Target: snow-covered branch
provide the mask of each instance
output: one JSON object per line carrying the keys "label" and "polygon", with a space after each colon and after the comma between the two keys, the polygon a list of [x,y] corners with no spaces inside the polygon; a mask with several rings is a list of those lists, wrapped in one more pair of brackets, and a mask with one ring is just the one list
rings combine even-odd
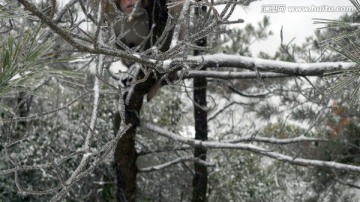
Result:
{"label": "snow-covered branch", "polygon": [[[211,55],[188,57],[193,62],[192,67],[194,68],[200,64],[208,68],[220,68],[216,70],[200,71],[190,70],[188,77],[206,77],[228,79],[251,78],[257,78],[261,77],[266,78],[275,78],[287,76],[322,76],[330,72],[349,69],[357,67],[357,63],[345,62],[333,62],[311,63],[297,63],[278,61],[234,55],[220,54]],[[255,71],[255,73],[247,72],[221,72],[220,69],[225,67],[244,69]],[[179,62],[174,59],[174,63]],[[164,63],[166,64],[172,64],[171,63]]]}
{"label": "snow-covered branch", "polygon": [[142,58],[135,54],[129,54],[124,51],[114,49],[110,47],[101,47],[103,46],[93,48],[91,43],[85,43],[85,40],[82,41],[76,40],[75,35],[78,39],[78,34],[76,35],[64,29],[59,26],[55,22],[50,19],[43,13],[33,4],[28,1],[24,0],[17,0],[24,6],[25,10],[29,11],[36,16],[50,28],[70,45],[80,52],[83,52],[95,54],[101,54],[105,55],[114,56],[126,59],[133,60],[152,67],[156,64],[146,59]]}
{"label": "snow-covered branch", "polygon": [[146,155],[151,154],[167,152],[184,151],[191,149],[191,147],[187,145],[184,146],[172,148],[172,147],[167,148],[163,148],[154,150],[146,151],[142,151],[138,152],[138,156]]}
{"label": "snow-covered branch", "polygon": [[275,144],[279,145],[292,144],[304,142],[324,142],[328,141],[327,139],[319,138],[314,138],[302,136],[291,138],[280,139],[272,137],[262,137],[250,135],[248,136],[247,136],[232,140],[226,140],[221,142],[228,143],[232,143],[249,142],[253,142],[264,143]]}
{"label": "snow-covered branch", "polygon": [[[200,66],[211,68],[231,67],[256,71],[256,73],[241,73],[229,72],[209,71],[190,71],[188,77],[206,77],[228,79],[252,78],[256,77],[271,78],[284,77],[285,75],[296,76],[321,76],[330,71],[341,70],[356,67],[355,63],[338,62],[318,63],[310,63],[306,64],[276,61],[235,55],[217,54],[212,55],[188,57],[187,60],[192,61],[184,65],[196,68]],[[71,45],[76,51],[94,54],[100,54],[118,57],[138,62],[152,68],[159,68],[160,64],[163,64],[163,69],[169,71],[175,65],[185,63],[178,58],[173,59],[184,44],[179,43],[160,57],[160,59],[145,57],[140,54],[130,54],[124,51],[115,49],[110,46],[103,44],[93,47],[97,42],[85,35],[79,38],[79,35],[64,29],[57,25],[58,18],[54,21],[50,19],[44,14],[33,4],[25,0],[18,0],[26,9],[36,16],[63,39]],[[191,36],[187,41],[193,41],[206,35],[218,26],[223,21],[219,20],[209,24],[210,25],[206,27],[210,30],[203,30]],[[76,1],[72,1],[70,5],[74,5]],[[272,74],[265,73],[263,72],[272,72]]]}
{"label": "snow-covered branch", "polygon": [[330,71],[342,70],[357,67],[356,63],[344,62],[334,62],[312,63],[297,63],[278,61],[256,58],[241,56],[221,54],[216,54],[212,55],[207,55],[202,57],[196,56],[188,59],[198,61],[200,64],[203,60],[205,67],[232,67],[260,71],[273,72],[293,75],[302,76],[312,76],[310,75],[318,76]]}
{"label": "snow-covered branch", "polygon": [[[55,113],[59,111],[67,109],[72,105],[78,101],[82,99],[86,96],[93,92],[92,90],[89,90],[84,92],[74,99],[67,103],[65,105],[55,109],[45,112],[32,115],[25,117],[15,117],[10,120],[2,120],[2,123],[0,123],[0,127],[3,123],[10,123],[16,121],[26,121],[43,118],[44,116]],[[6,144],[0,143],[0,145],[9,146],[14,143],[4,143]]]}
{"label": "snow-covered branch", "polygon": [[57,201],[61,200],[64,196],[70,189],[74,183],[82,179],[93,171],[100,163],[104,162],[105,159],[109,158],[109,156],[114,149],[116,145],[119,140],[131,126],[131,124],[129,124],[120,130],[119,130],[115,137],[115,138],[108,142],[100,148],[98,149],[96,153],[89,153],[90,156],[91,154],[94,158],[95,157],[92,162],[87,164],[88,166],[76,175],[71,182],[73,184],[65,184],[63,185],[61,190],[52,197],[51,202],[53,201]]}
{"label": "snow-covered branch", "polygon": [[257,72],[259,73],[253,72],[241,72],[221,71],[214,71],[208,70],[204,71],[194,70],[190,70],[188,75],[186,77],[190,78],[199,77],[204,77],[220,79],[247,79],[266,78],[280,78],[289,77],[289,75],[287,74],[275,73],[269,72],[263,73],[265,72]]}
{"label": "snow-covered branch", "polygon": [[[99,105],[99,79],[95,77],[93,92],[94,90],[94,94],[93,107],[92,114],[90,122],[90,125],[86,136],[84,144],[82,148],[85,152],[77,168],[76,169],[65,183],[66,185],[70,185],[75,178],[76,177],[77,177],[79,173],[85,169],[88,160],[91,155],[90,150],[90,145],[93,134],[95,129],[97,116]],[[101,54],[99,58],[99,64],[97,65],[102,66],[103,64],[103,57]]]}
{"label": "snow-covered branch", "polygon": [[281,161],[296,165],[310,167],[318,167],[339,170],[356,172],[360,172],[360,166],[357,166],[340,163],[329,161],[316,160],[300,158],[295,157],[281,154],[281,153],[270,151],[264,148],[253,144],[236,143],[232,143],[209,141],[203,141],[186,138],[149,123],[144,123],[140,125],[146,129],[150,130],[180,143],[188,144],[194,147],[201,147],[211,149],[231,149],[244,150],[252,152],[260,155],[265,156]]}
{"label": "snow-covered branch", "polygon": [[215,164],[213,163],[207,162],[197,158],[191,157],[181,157],[183,158],[178,158],[172,161],[167,162],[163,164],[158,165],[144,168],[139,168],[139,172],[148,172],[157,171],[171,166],[182,162],[189,161],[194,161],[205,166],[215,166]]}

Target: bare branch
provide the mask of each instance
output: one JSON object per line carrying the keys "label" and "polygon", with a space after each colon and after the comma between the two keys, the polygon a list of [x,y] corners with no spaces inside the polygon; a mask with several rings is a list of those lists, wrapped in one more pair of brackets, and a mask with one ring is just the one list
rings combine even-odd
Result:
{"label": "bare branch", "polygon": [[177,147],[173,148],[163,148],[154,150],[146,151],[142,151],[138,152],[138,156],[146,155],[151,154],[158,153],[167,152],[184,151],[191,149],[191,147],[186,145],[187,146],[183,146],[176,148]]}
{"label": "bare branch", "polygon": [[261,147],[252,144],[234,143],[229,143],[210,141],[205,141],[195,140],[187,138],[181,136],[149,123],[141,124],[141,127],[150,130],[159,134],[163,136],[174,140],[180,143],[188,144],[194,147],[201,147],[209,149],[233,149],[249,151],[254,153],[284,162],[300,166],[311,167],[316,167],[332,169],[337,170],[357,172],[360,172],[360,166],[351,165],[329,161],[316,160],[299,158],[281,154],[277,152],[273,152]]}
{"label": "bare branch", "polygon": [[154,166],[143,168],[139,168],[139,172],[147,172],[158,171],[179,163],[187,161],[194,161],[205,166],[210,166],[212,167],[216,165],[213,163],[207,162],[197,158],[189,157],[181,157],[183,158],[178,158],[172,161],[162,164]]}
{"label": "bare branch", "polygon": [[[189,60],[193,61],[193,63],[189,64],[193,69],[200,64],[207,68],[225,68],[223,67],[232,68],[247,69],[253,71],[258,71],[257,74],[264,77],[283,77],[283,74],[294,76],[324,76],[328,73],[335,71],[346,70],[357,67],[357,63],[345,62],[335,62],[313,63],[297,63],[277,61],[233,55],[221,54],[216,54],[212,55],[198,56],[189,57]],[[205,77],[207,76],[215,78],[233,79],[238,78],[254,78],[255,74],[229,72],[221,73],[221,71],[204,71],[202,74],[201,71],[190,71],[191,77],[200,76]],[[181,63],[180,59],[172,61],[165,61],[164,64],[166,69],[175,64]],[[278,74],[264,74],[264,72],[272,72]],[[214,75],[219,73],[219,76]]]}
{"label": "bare branch", "polygon": [[[10,123],[16,121],[25,121],[42,118],[43,117],[50,114],[66,109],[77,101],[81,99],[93,91],[86,91],[80,95],[73,100],[66,104],[62,107],[56,108],[58,109],[51,110],[47,112],[37,114],[26,117],[14,117],[13,119],[9,120],[4,120],[1,122],[6,123]],[[1,142],[0,144],[1,146]]]}
{"label": "bare branch", "polygon": [[260,72],[262,73],[250,72],[240,72],[220,71],[213,71],[209,70],[203,71],[194,70],[190,70],[188,74],[185,78],[205,77],[209,78],[224,79],[228,80],[229,79],[250,79],[265,78],[263,79],[270,78],[287,78],[293,76],[291,75],[283,74],[279,73],[265,72],[266,73]]}
{"label": "bare branch", "polygon": [[229,143],[249,142],[251,142],[266,143],[280,145],[293,144],[305,142],[324,142],[328,141],[327,139],[319,138],[314,138],[302,136],[297,137],[293,138],[289,138],[281,139],[275,138],[263,137],[250,135],[248,136],[247,136],[232,140],[228,140],[222,141],[220,142]]}
{"label": "bare branch", "polygon": [[82,52],[90,53],[95,54],[101,54],[119,57],[130,60],[133,60],[149,66],[150,67],[154,67],[155,65],[153,62],[135,55],[131,55],[126,53],[126,52],[120,50],[110,49],[106,49],[101,47],[97,48],[92,48],[83,44],[78,42],[71,37],[71,33],[68,32],[61,28],[50,19],[45,16],[40,10],[36,8],[36,6],[25,0],[18,0],[25,8],[27,10],[38,17],[43,22],[46,24],[55,32],[61,37],[70,45]]}

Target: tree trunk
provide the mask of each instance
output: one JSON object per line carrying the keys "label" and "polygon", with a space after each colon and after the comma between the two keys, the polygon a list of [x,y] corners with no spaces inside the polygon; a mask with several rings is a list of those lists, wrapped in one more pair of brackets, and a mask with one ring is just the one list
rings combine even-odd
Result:
{"label": "tree trunk", "polygon": [[[117,179],[117,201],[126,202],[124,201],[134,202],[136,198],[136,176],[138,171],[136,165],[137,154],[135,147],[135,138],[137,126],[139,125],[139,118],[138,116],[142,106],[144,95],[149,93],[148,99],[151,99],[155,91],[165,83],[158,86],[155,79],[164,76],[156,72],[157,76],[150,75],[147,80],[135,86],[131,94],[129,104],[125,106],[126,114],[125,124],[132,124],[132,126],[122,137],[117,144],[114,156]],[[145,9],[147,10],[150,27],[153,31],[151,40],[148,41],[147,48],[150,48],[153,44],[163,33],[165,29],[168,17],[167,0],[153,0],[148,2],[148,5]],[[172,30],[162,45],[163,46],[157,47],[163,52],[169,49],[172,36]],[[115,134],[117,133],[121,122],[119,113],[116,113],[114,118]],[[176,77],[176,74],[169,74],[170,80],[175,79],[172,77]],[[144,75],[136,75],[137,79],[143,78],[145,76]],[[124,98],[126,101],[128,94]],[[155,24],[155,28],[151,26]]]}
{"label": "tree trunk", "polygon": [[[138,119],[136,113],[131,113],[127,108],[126,118],[125,123],[133,125],[122,137],[117,144],[114,155],[115,165],[115,169],[117,177],[117,189],[116,191],[117,201],[122,202],[135,202],[136,194],[136,181],[137,169],[136,165],[137,155],[135,147],[135,140],[136,130],[138,123]],[[121,120],[119,112],[116,112],[114,119],[115,120],[114,127],[115,125],[114,131],[116,135],[120,125]]]}
{"label": "tree trunk", "polygon": [[[207,194],[207,167],[196,162],[194,163],[195,175],[193,181],[193,191],[192,202],[202,202],[207,201],[206,192]],[[207,140],[207,133],[208,129],[207,124],[207,111],[195,105],[194,115],[195,117],[195,140]],[[206,78],[194,78],[194,101],[202,107],[206,108]],[[194,156],[202,160],[206,160],[206,149],[199,147],[195,147]]]}
{"label": "tree trunk", "polygon": [[[207,112],[206,109],[207,103],[206,99],[206,95],[207,81],[205,77],[203,78],[194,78],[194,90],[193,94],[195,103],[194,107],[195,131],[195,140],[207,140],[208,138]],[[207,189],[207,167],[196,162],[194,163],[195,175],[193,181],[193,185],[192,202],[203,202],[207,201],[207,195],[206,197]],[[194,155],[195,157],[205,161],[206,159],[206,149],[199,147],[195,147]],[[206,38],[204,38],[197,41],[197,45],[203,47],[207,44]],[[196,8],[195,15],[199,16],[201,12],[206,13],[206,7],[202,7],[200,12],[200,9]],[[199,51],[195,51],[193,55],[200,55],[203,54]]]}
{"label": "tree trunk", "polygon": [[[125,123],[132,125],[130,129],[124,134],[118,142],[114,153],[115,169],[117,177],[117,188],[116,193],[117,197],[117,201],[122,202],[135,202],[136,196],[136,176],[138,172],[137,165],[136,167],[137,154],[135,146],[135,142],[136,130],[139,124],[139,115],[143,102],[144,95],[155,85],[156,81],[154,76],[150,75],[148,79],[145,81],[136,85],[133,90],[131,94],[127,93],[125,94],[123,99],[126,100],[127,96],[131,96],[129,102],[129,104],[125,106]],[[116,135],[120,126],[121,120],[120,113],[116,112],[114,115],[114,131]],[[137,75],[137,79],[143,78],[144,74]]]}

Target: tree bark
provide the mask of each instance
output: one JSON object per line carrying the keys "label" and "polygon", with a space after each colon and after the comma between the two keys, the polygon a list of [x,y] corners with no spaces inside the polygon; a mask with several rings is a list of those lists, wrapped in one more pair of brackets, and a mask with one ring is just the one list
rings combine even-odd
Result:
{"label": "tree bark", "polygon": [[[207,103],[206,99],[207,81],[205,77],[201,78],[194,78],[193,82],[194,90],[193,94],[195,103],[194,108],[195,130],[195,139],[204,141],[208,139],[207,111],[206,110]],[[208,174],[207,171],[207,167],[196,162],[194,164],[195,175],[193,179],[193,185],[192,202],[203,202],[207,201],[207,195],[206,197],[207,189],[207,178]],[[195,158],[199,158],[200,159],[206,161],[206,149],[201,147],[195,147],[194,154]],[[202,38],[195,43],[199,46],[205,47],[207,43],[206,38]],[[206,13],[206,7],[201,7],[201,10],[196,7],[195,15],[199,16],[201,12]],[[203,54],[199,51],[194,51],[194,56]]]}
{"label": "tree bark", "polygon": [[[139,115],[143,102],[144,97],[149,91],[156,83],[156,76],[150,75],[147,80],[134,86],[131,94],[126,93],[123,98],[124,100],[128,99],[127,96],[131,96],[127,105],[125,105],[125,124],[131,124],[131,127],[123,136],[118,142],[114,154],[115,168],[117,179],[117,188],[116,193],[117,197],[117,201],[122,202],[136,202],[136,178],[138,171],[136,164],[137,154],[135,146],[135,142],[136,130],[139,125]],[[121,120],[120,113],[116,112],[114,115],[114,131],[116,135],[120,126]],[[137,79],[141,79],[145,76],[141,73],[140,75],[137,75]]]}
{"label": "tree bark", "polygon": [[[157,82],[156,78],[159,78],[164,75],[155,72],[156,76],[150,75],[147,80],[136,85],[132,91],[131,95],[126,94],[123,100],[127,100],[127,96],[131,96],[130,99],[129,104],[124,107],[126,112],[125,123],[128,124],[132,124],[132,126],[124,135],[117,144],[114,156],[117,179],[117,201],[123,202],[127,201],[131,202],[135,202],[136,198],[136,176],[138,172],[136,165],[137,154],[135,147],[135,142],[136,130],[139,124],[139,118],[138,116],[142,106],[144,95],[149,93],[148,99],[151,99],[155,91],[164,84],[157,86]],[[151,39],[147,44],[147,48],[150,48],[153,44],[163,33],[165,29],[168,17],[167,0],[151,0],[146,8],[148,15],[150,29],[153,31]],[[172,30],[169,35],[165,40],[161,47],[157,47],[163,52],[169,49],[172,36]],[[119,113],[115,113],[114,122],[115,127],[114,132],[116,134],[120,126],[120,122],[121,122]],[[140,75],[136,75],[137,79],[140,79],[144,77],[142,72]],[[155,24],[155,28],[151,26]],[[171,74],[170,77],[174,77]]]}
{"label": "tree bark", "polygon": [[[125,106],[125,123],[132,125],[130,129],[124,134],[117,144],[114,155],[115,165],[115,169],[117,177],[117,201],[122,202],[135,202],[136,196],[136,176],[138,172],[137,165],[136,167],[137,154],[135,146],[135,142],[136,130],[139,124],[139,118],[138,116],[142,106],[144,96],[153,85],[155,84],[156,80],[154,79],[149,79],[144,82],[139,84],[134,87],[133,93],[124,95],[124,100],[126,100],[127,96],[131,96],[129,102],[129,104]],[[121,120],[120,113],[116,112],[114,116],[114,131],[116,135],[120,126]],[[138,75],[139,78],[144,75]]]}
{"label": "tree bark", "polygon": [[[117,176],[117,187],[116,191],[117,201],[122,202],[135,202],[136,194],[136,181],[137,169],[136,165],[137,155],[135,147],[135,140],[136,130],[138,123],[138,119],[136,113],[128,111],[130,110],[126,108],[126,124],[131,124],[132,126],[122,137],[117,144],[114,155],[116,176]],[[115,125],[114,131],[116,135],[120,126],[121,120],[119,112],[116,112],[114,119],[114,127]]]}
{"label": "tree bark", "polygon": [[[207,140],[208,133],[207,120],[207,111],[200,107],[206,108],[206,78],[194,78],[194,100],[197,104],[201,106],[201,107],[195,105],[194,115],[195,117],[195,139],[198,140],[203,140],[203,141]],[[192,202],[200,202],[207,201],[206,192],[207,194],[207,167],[201,164],[194,162],[195,175],[193,181],[193,193]],[[206,153],[207,155],[206,149],[199,147],[195,147],[194,155],[195,157],[205,161],[206,159]]]}

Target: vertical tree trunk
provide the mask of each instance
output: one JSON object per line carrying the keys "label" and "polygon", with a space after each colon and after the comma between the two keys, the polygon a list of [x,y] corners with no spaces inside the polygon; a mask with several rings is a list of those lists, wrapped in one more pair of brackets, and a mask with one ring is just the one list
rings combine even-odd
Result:
{"label": "vertical tree trunk", "polygon": [[[147,80],[136,85],[132,91],[129,103],[126,107],[126,117],[125,124],[132,124],[132,126],[122,137],[117,144],[114,156],[117,179],[117,201],[123,202],[127,201],[131,202],[135,202],[136,198],[136,176],[138,171],[136,165],[137,154],[135,147],[135,138],[137,126],[139,125],[139,118],[138,116],[142,106],[144,95],[148,93],[156,83],[156,78],[163,76],[157,73],[156,77],[151,74]],[[150,0],[146,9],[148,14],[149,24],[150,26],[155,25],[155,27],[149,27],[153,31],[151,40],[149,41],[147,46],[150,46],[161,36],[165,29],[168,17],[167,0]],[[159,49],[163,52],[169,49],[172,36],[171,32],[165,41],[165,42]],[[120,125],[120,117],[119,113],[116,113],[114,118],[115,134],[117,133]],[[136,75],[138,79],[143,78],[145,75]],[[126,96],[130,96],[125,94],[124,100],[126,100]]]}
{"label": "vertical tree trunk", "polygon": [[[136,85],[133,90],[130,94],[126,93],[123,99],[126,100],[127,96],[131,96],[129,99],[129,104],[125,106],[125,124],[131,124],[131,128],[124,134],[118,142],[114,154],[115,168],[117,179],[117,188],[116,193],[117,197],[117,201],[122,202],[136,202],[136,178],[138,171],[136,164],[137,154],[135,146],[135,142],[136,130],[139,124],[139,115],[143,102],[144,95],[148,92],[150,88],[156,84],[156,80],[153,76],[149,76],[149,78],[145,81]],[[114,131],[116,135],[120,126],[121,120],[120,113],[116,112],[114,115]],[[138,80],[145,75],[137,75]]]}
{"label": "vertical tree trunk", "polygon": [[[195,103],[194,107],[195,107],[194,111],[195,125],[195,140],[207,140],[208,136],[207,114],[206,107],[207,106],[206,95],[207,82],[206,78],[194,78],[193,84],[194,88],[194,99]],[[203,202],[207,201],[207,195],[206,197],[207,189],[207,167],[195,162],[194,165],[195,175],[193,179],[193,187],[192,202]],[[206,149],[199,147],[195,147],[194,156],[202,160],[206,160]],[[197,46],[206,46],[206,37],[197,41]],[[197,7],[194,15],[199,16],[201,12],[206,13],[206,7],[202,7],[200,11]],[[193,55],[200,55],[203,54],[199,51],[195,51]]]}
{"label": "vertical tree trunk", "polygon": [[[195,162],[194,165],[195,171],[195,175],[193,179],[193,191],[192,202],[202,202],[207,201],[206,192],[207,194],[207,167]],[[198,106],[195,105],[194,115],[195,117],[195,140],[207,140],[207,134],[208,130],[207,123],[207,112]],[[194,78],[194,101],[202,107],[206,107],[206,78]],[[194,156],[199,159],[206,160],[206,149],[199,147],[195,147]]]}
{"label": "vertical tree trunk", "polygon": [[[129,111],[128,107],[126,107],[126,117],[125,124],[131,124],[132,126],[122,137],[117,144],[114,155],[116,176],[117,176],[117,189],[116,191],[117,201],[122,202],[135,202],[136,196],[136,181],[137,169],[136,165],[137,155],[135,145],[135,140],[136,130],[138,123],[137,113]],[[117,111],[114,118],[114,131],[117,135],[121,120],[120,115]]]}

